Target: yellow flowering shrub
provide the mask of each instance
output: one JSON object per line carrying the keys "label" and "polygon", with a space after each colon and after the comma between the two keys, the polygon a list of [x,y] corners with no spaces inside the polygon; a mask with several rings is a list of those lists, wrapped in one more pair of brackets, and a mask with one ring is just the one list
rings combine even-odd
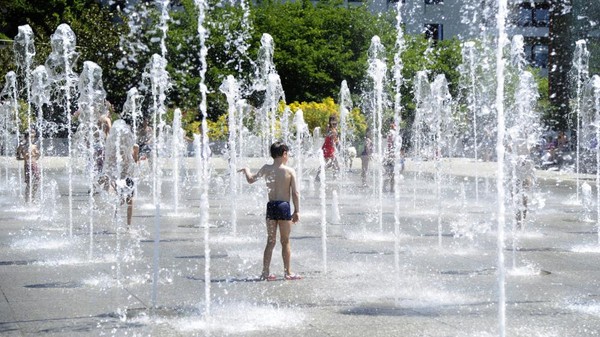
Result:
{"label": "yellow flowering shrub", "polygon": [[[208,132],[208,136],[211,141],[216,140],[227,140],[228,134],[228,114],[223,114],[215,121],[207,120]],[[188,137],[192,138],[194,134],[199,134],[200,131],[201,121],[193,121],[195,122],[188,123],[184,128]]]}
{"label": "yellow flowering shrub", "polygon": [[[320,102],[294,102],[289,105],[294,114],[299,109],[303,110],[304,119],[311,131],[316,127],[321,127],[322,130],[325,130],[330,116],[335,116],[339,118],[339,105],[335,103],[332,98],[327,98]],[[355,136],[363,137],[366,128],[366,120],[364,116],[357,107],[350,112],[349,121],[349,126]]]}
{"label": "yellow flowering shrub", "polygon": [[[304,118],[312,134],[315,127],[320,127],[325,131],[330,116],[335,116],[339,118],[339,105],[335,103],[332,98],[327,98],[320,102],[294,102],[288,105],[292,113],[290,117],[290,122],[297,110],[302,109]],[[228,136],[228,116],[225,112],[215,121],[208,120],[209,139],[214,140],[226,140]],[[358,108],[354,108],[350,113],[349,120],[349,127],[352,134],[353,134],[361,140],[365,132],[367,123],[365,118]],[[189,121],[184,118],[183,122],[187,135],[191,138],[193,133],[199,133],[200,121]],[[278,107],[278,113],[281,118],[286,107],[285,103],[281,101]],[[280,129],[280,124],[277,122],[276,128]]]}

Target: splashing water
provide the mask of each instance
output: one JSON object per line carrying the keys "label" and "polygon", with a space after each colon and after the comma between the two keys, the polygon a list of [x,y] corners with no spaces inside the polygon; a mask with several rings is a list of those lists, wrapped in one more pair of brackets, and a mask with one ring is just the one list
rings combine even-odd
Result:
{"label": "splashing water", "polygon": [[[26,94],[27,112],[27,134],[31,134],[33,130],[32,119],[32,102],[31,95],[32,75],[31,71],[32,61],[36,54],[35,48],[33,31],[29,25],[18,26],[18,33],[15,38],[14,45],[15,56],[17,67],[22,73],[22,77],[24,80]],[[32,188],[34,175],[29,173],[27,185],[30,186],[26,200],[33,201],[33,195],[34,189]],[[28,160],[28,171],[32,172],[33,160]],[[32,159],[32,146],[28,146],[28,157]]]}
{"label": "splashing water", "polygon": [[337,190],[333,190],[332,193],[332,223],[335,224],[339,224],[341,223],[341,219],[339,207],[339,198]]}
{"label": "splashing water", "polygon": [[497,188],[498,212],[497,245],[498,267],[498,320],[500,337],[504,337],[506,333],[505,329],[506,323],[505,267],[504,260],[504,239],[505,213],[504,168],[504,157],[505,153],[504,142],[505,132],[504,101],[504,62],[505,62],[503,53],[507,38],[506,32],[507,0],[498,0],[497,24],[498,34],[496,57],[496,72],[497,84],[496,99],[497,121],[498,126],[496,148],[498,161],[497,166]]}
{"label": "splashing water", "polygon": [[[339,123],[340,129],[339,128],[340,134],[339,141],[340,145],[342,164],[345,166],[349,158],[347,151],[349,146],[351,146],[353,138],[353,135],[351,131],[351,118],[350,114],[353,105],[349,88],[346,81],[342,81],[339,96],[339,113],[340,119]],[[342,180],[344,180],[345,170],[342,170]]]}
{"label": "splashing water", "polygon": [[404,66],[402,59],[402,54],[406,49],[402,25],[402,1],[398,1],[396,7],[396,36],[393,74],[393,78],[395,86],[394,105],[394,120],[396,127],[394,135],[394,151],[393,155],[394,161],[394,219],[394,267],[396,274],[397,282],[400,278],[400,209],[400,180],[401,164],[399,161],[401,158],[402,138],[400,132],[402,125],[402,117],[401,90],[404,83],[404,79],[402,73]]}
{"label": "splashing water", "polygon": [[320,172],[320,186],[319,193],[320,197],[321,213],[321,233],[322,249],[323,271],[325,273],[327,273],[327,223],[326,218],[327,214],[326,209],[326,184],[325,167],[326,165],[324,156],[322,150],[321,150],[319,154]]}
{"label": "splashing water", "polygon": [[94,207],[94,200],[95,184],[101,172],[102,168],[99,163],[105,143],[106,135],[99,120],[104,111],[103,111],[106,95],[102,81],[102,70],[98,65],[90,61],[86,61],[79,80],[79,90],[80,94],[79,101],[80,120],[82,121],[79,126],[75,135],[75,139],[77,148],[85,159],[88,169],[89,176],[88,207],[90,240],[89,259],[93,259]]}
{"label": "splashing water", "polygon": [[151,111],[153,115],[152,156],[152,176],[153,180],[152,185],[154,209],[154,247],[153,270],[152,297],[152,307],[156,308],[157,302],[157,290],[159,266],[160,246],[160,227],[161,207],[160,203],[161,195],[161,180],[162,170],[159,165],[159,149],[162,149],[164,142],[164,122],[163,117],[166,112],[165,102],[166,98],[166,93],[169,87],[169,75],[166,69],[166,60],[159,55],[154,54],[143,75],[143,79],[148,83],[152,97]]}
{"label": "splashing water", "polygon": [[[575,115],[577,135],[581,135],[581,133],[586,131],[582,127],[583,111],[581,107],[583,91],[585,84],[589,79],[589,69],[588,71],[590,54],[587,48],[587,44],[585,40],[578,40],[575,49],[573,56],[573,64],[571,72],[571,84],[575,89],[575,105],[573,110]],[[576,200],[579,201],[579,181],[580,177],[581,149],[581,138],[583,137],[577,136],[576,153],[576,182],[577,186],[576,191]],[[573,118],[568,118],[569,124],[570,124]]]}
{"label": "splashing water", "polygon": [[[586,114],[582,119],[582,125],[588,132],[584,133],[585,140],[589,139],[591,144],[593,144],[595,139],[595,146],[592,147],[596,155],[596,171],[596,217],[598,236],[598,242],[600,245],[600,150],[600,146],[598,145],[600,138],[600,76],[595,75],[586,83],[584,96],[585,98],[585,108]],[[589,203],[591,209],[591,199]]]}
{"label": "splashing water", "polygon": [[38,137],[40,156],[39,164],[40,174],[39,182],[40,186],[40,204],[44,204],[47,200],[45,197],[45,172],[43,163],[46,151],[45,150],[45,133],[51,134],[56,132],[56,124],[45,120],[43,114],[43,107],[50,104],[49,81],[49,77],[45,66],[38,66],[32,73],[31,96],[32,103],[37,112],[36,119],[36,132]]}
{"label": "splashing water", "polygon": [[376,132],[377,162],[378,160],[377,171],[378,183],[377,188],[379,204],[378,222],[379,226],[379,231],[383,232],[383,140],[382,127],[384,110],[387,106],[387,101],[384,90],[386,79],[387,68],[385,58],[385,49],[378,36],[374,36],[371,41],[368,53],[368,75],[372,82],[372,108],[371,112],[373,121],[373,128]]}
{"label": "splashing water", "polygon": [[[10,142],[11,133],[16,135],[16,145],[15,149],[19,147],[21,141],[20,132],[20,122],[18,105],[17,76],[14,71],[10,71],[5,76],[5,85],[1,93],[1,96],[8,97],[7,102],[3,103],[5,114],[4,132],[5,136],[5,149],[10,149],[11,140]],[[18,195],[20,195],[22,188],[22,181],[21,170],[18,168]],[[9,187],[9,178],[8,167],[6,164],[6,186]],[[13,155],[17,153],[13,150],[7,150],[5,153]]]}
{"label": "splashing water", "polygon": [[206,39],[208,35],[208,31],[204,28],[204,21],[208,4],[202,0],[194,0],[198,13],[198,23],[197,27],[200,49],[200,83],[199,87],[201,96],[200,111],[202,118],[201,140],[198,144],[202,147],[198,151],[201,161],[201,168],[203,181],[201,193],[201,222],[200,227],[204,229],[204,243],[205,265],[204,279],[205,287],[205,305],[204,314],[206,318],[210,317],[211,294],[210,281],[210,230],[208,220],[208,207],[209,203],[208,198],[209,177],[208,166],[209,153],[207,115],[207,89],[205,83],[205,76],[207,69],[207,63],[206,59],[207,53]]}
{"label": "splashing water", "polygon": [[441,214],[443,198],[441,189],[442,185],[441,161],[443,153],[450,147],[448,136],[451,135],[451,110],[452,98],[450,94],[447,81],[444,74],[436,75],[435,81],[431,84],[431,90],[433,119],[430,131],[430,139],[433,139],[434,146],[436,194],[438,205],[438,245],[441,246],[442,242],[442,218]]}
{"label": "splashing water", "polygon": [[76,37],[74,33],[67,24],[61,24],[57,28],[54,34],[50,36],[52,50],[45,64],[53,88],[61,93],[57,97],[57,104],[63,108],[62,112],[63,116],[66,120],[67,138],[67,153],[68,159],[67,163],[68,177],[69,219],[69,236],[73,237],[73,172],[72,161],[73,157],[72,130],[72,99],[78,95],[76,90],[78,78],[73,69],[77,60],[79,55],[75,50],[76,42]]}
{"label": "splashing water", "polygon": [[[228,104],[228,128],[229,132],[228,141],[228,159],[230,195],[232,204],[237,204],[237,194],[238,190],[237,185],[237,161],[238,155],[236,150],[237,146],[236,142],[237,138],[237,130],[240,129],[236,122],[238,121],[236,116],[239,99],[239,88],[237,82],[233,76],[229,75],[223,82],[219,89],[226,95]],[[232,228],[232,233],[234,237],[237,236],[237,214],[236,207],[230,207],[230,217]]]}
{"label": "splashing water", "polygon": [[186,153],[187,147],[185,140],[185,132],[182,127],[181,115],[181,110],[175,108],[173,120],[171,142],[171,150],[170,152],[172,160],[173,196],[173,205],[176,216],[179,212],[181,181],[182,179],[181,174],[184,170],[184,158]]}

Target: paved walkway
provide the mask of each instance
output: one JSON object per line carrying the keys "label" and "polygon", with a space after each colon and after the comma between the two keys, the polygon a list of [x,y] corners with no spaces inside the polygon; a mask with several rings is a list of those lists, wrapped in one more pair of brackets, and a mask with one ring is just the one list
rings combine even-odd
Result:
{"label": "paved walkway", "polygon": [[[231,195],[225,161],[214,157],[209,197],[209,228],[200,228],[200,184],[191,165],[186,172],[177,203],[173,196],[175,184],[167,169],[162,180],[162,200],[158,222],[151,192],[152,180],[146,176],[138,185],[132,229],[123,229],[125,207],[118,207],[114,217],[115,195],[97,194],[90,208],[87,179],[76,169],[73,188],[72,226],[69,220],[68,180],[63,158],[45,158],[45,202],[40,205],[26,205],[19,198],[16,164],[0,160],[0,336],[450,336],[498,336],[503,329],[507,336],[600,336],[600,251],[594,203],[587,210],[576,200],[575,175],[555,172],[538,172],[538,185],[531,200],[532,209],[524,229],[513,236],[511,216],[506,215],[505,269],[498,269],[495,164],[458,160],[447,160],[442,167],[445,174],[439,190],[432,174],[433,162],[416,163],[409,160],[401,185],[398,220],[393,216],[396,205],[393,193],[383,193],[380,206],[379,194],[368,188],[358,187],[360,161],[355,161],[354,170],[327,184],[326,239],[323,235],[319,184],[310,182],[308,173],[304,173],[301,222],[292,228],[292,270],[304,276],[302,281],[283,281],[279,244],[273,254],[272,271],[280,277],[274,282],[257,282],[265,240],[264,221],[265,188],[262,182],[250,185],[240,182],[241,194]],[[506,274],[506,323],[500,327],[498,274]],[[256,169],[263,163],[257,158],[242,162]],[[593,175],[580,178],[595,187]],[[155,227],[160,227],[160,242],[156,243]],[[4,168],[9,167],[8,183]]]}

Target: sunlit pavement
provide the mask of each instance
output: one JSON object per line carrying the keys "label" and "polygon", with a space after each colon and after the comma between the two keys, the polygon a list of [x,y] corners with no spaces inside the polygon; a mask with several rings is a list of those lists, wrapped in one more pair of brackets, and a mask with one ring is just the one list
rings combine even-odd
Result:
{"label": "sunlit pavement", "polygon": [[[161,179],[162,193],[160,209],[157,213],[151,190],[150,166],[146,163],[140,169],[145,178],[139,180],[132,227],[124,228],[125,206],[113,207],[118,201],[113,194],[98,193],[90,205],[89,184],[83,172],[74,170],[72,227],[69,220],[68,177],[63,158],[45,158],[44,204],[27,205],[18,197],[17,162],[0,156],[0,336],[368,336],[498,336],[503,328],[508,336],[600,336],[600,250],[596,218],[596,177],[580,175],[579,182],[592,186],[592,194],[577,193],[575,174],[540,170],[530,201],[530,212],[522,230],[514,232],[511,211],[505,213],[505,270],[498,267],[498,209],[496,180],[497,164],[461,159],[447,160],[439,167],[442,177],[438,190],[435,163],[409,160],[399,182],[398,205],[394,194],[360,186],[360,160],[354,160],[352,172],[343,172],[334,182],[329,172],[326,177],[326,238],[322,237],[321,183],[310,182],[317,169],[317,160],[303,162],[301,222],[292,228],[292,268],[303,280],[284,281],[279,243],[273,253],[271,272],[279,277],[275,282],[258,281],[266,236],[264,222],[266,195],[263,181],[250,186],[237,175],[238,193],[233,195],[226,161],[213,157],[210,188],[208,230],[200,226],[201,190],[192,158],[188,160],[177,203],[172,195],[175,185],[169,168]],[[505,326],[500,325],[499,274],[505,274]],[[259,169],[263,159],[246,159],[237,164]],[[377,164],[368,179],[370,186],[378,186]],[[206,269],[206,248],[210,249],[210,268]],[[156,243],[156,226],[160,228],[160,241]],[[59,190],[52,190],[50,181],[56,181]]]}

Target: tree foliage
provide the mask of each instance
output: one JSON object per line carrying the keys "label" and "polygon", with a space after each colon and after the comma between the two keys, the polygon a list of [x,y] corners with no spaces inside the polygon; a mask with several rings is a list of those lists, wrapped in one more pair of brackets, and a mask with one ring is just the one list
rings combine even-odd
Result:
{"label": "tree foliage", "polygon": [[328,97],[336,97],[342,81],[346,79],[351,90],[357,88],[365,74],[366,53],[371,39],[374,35],[379,35],[383,40],[392,41],[393,26],[390,21],[369,12],[366,6],[354,7],[344,7],[339,1],[323,1],[315,5],[308,1],[288,2],[268,1],[256,5],[253,9],[255,32],[254,40],[259,40],[262,33],[268,33],[273,37],[275,44],[274,60],[288,101],[318,101]]}
{"label": "tree foliage", "polygon": [[[238,5],[209,0],[204,26],[207,30],[207,69],[205,81],[208,91],[208,118],[215,122],[227,111],[225,97],[218,89],[227,75],[235,75],[246,95],[255,74],[255,64],[262,34],[269,33],[275,41],[274,62],[288,102],[327,102],[327,98],[338,97],[341,82],[346,79],[352,93],[357,97],[365,82],[367,53],[372,37],[376,34],[387,48],[388,69],[392,69],[395,35],[394,13],[373,14],[366,6],[346,6],[339,0],[283,2],[270,0],[251,5],[249,18]],[[37,63],[42,65],[49,52],[49,37],[60,23],[68,23],[76,34],[79,54],[78,71],[85,60],[97,62],[103,70],[108,99],[119,109],[126,97],[127,90],[134,86],[141,86],[141,75],[152,54],[159,53],[162,33],[158,28],[160,13],[154,2],[140,1],[132,8],[123,8],[124,1],[113,2],[111,6],[103,6],[94,0],[53,0],[38,1],[1,0],[4,9],[0,14],[0,32],[13,38],[19,25],[30,24],[36,37]],[[168,69],[173,84],[167,100],[168,107],[182,109],[189,124],[199,120],[198,109],[200,102],[200,45],[197,28],[198,11],[193,0],[180,0],[170,13],[166,40]],[[402,91],[405,118],[409,119],[412,112],[412,79],[417,71],[428,69],[432,78],[439,73],[445,73],[454,93],[458,82],[457,66],[460,62],[460,49],[457,40],[443,41],[433,46],[421,36],[406,36],[407,48],[403,55],[405,81]],[[1,69],[11,69],[15,66],[9,63],[12,47],[0,50]],[[249,96],[250,102],[256,101],[255,96]]]}
{"label": "tree foliage", "polygon": [[[61,23],[67,23],[77,36],[77,50],[80,55],[76,70],[81,70],[83,62],[88,60],[96,63],[104,70],[103,77],[110,80],[105,81],[109,100],[125,95],[125,91],[121,92],[124,83],[119,83],[115,63],[119,54],[119,38],[123,33],[125,27],[119,23],[121,19],[118,13],[93,0],[34,0],[30,1],[0,0],[0,26],[0,31],[7,36],[12,37],[17,35],[18,27],[26,24],[30,26],[34,32],[36,50],[35,65],[43,64],[51,51],[49,42],[50,37]],[[1,69],[11,69],[15,68],[13,53],[11,45],[5,45],[0,57]]]}

